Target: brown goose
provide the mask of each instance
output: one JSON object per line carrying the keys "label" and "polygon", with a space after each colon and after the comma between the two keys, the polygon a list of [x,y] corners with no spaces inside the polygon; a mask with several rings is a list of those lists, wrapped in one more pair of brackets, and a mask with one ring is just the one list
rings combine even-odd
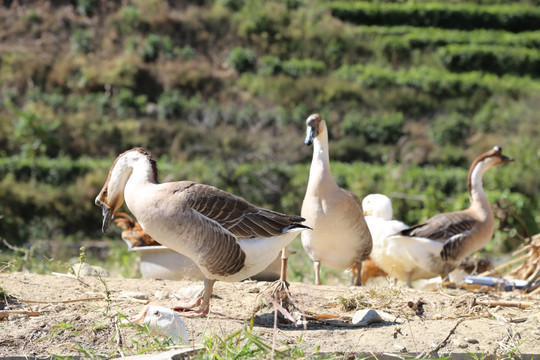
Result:
{"label": "brown goose", "polygon": [[[95,202],[103,211],[103,229],[105,233],[113,215],[125,201],[129,209],[146,232],[159,243],[187,256],[195,262],[206,277],[204,289],[194,302],[175,309],[192,311],[187,315],[202,316],[208,314],[210,297],[216,280],[232,282],[247,278],[266,268],[278,255],[281,249],[288,245],[306,226],[299,223],[304,221],[303,217],[286,215],[254,206],[243,199],[211,186],[185,181],[158,183],[156,162],[147,150],[140,148],[135,148],[120,154],[112,165],[107,179]],[[198,305],[198,310],[191,310]]]}
{"label": "brown goose", "polygon": [[372,248],[372,239],[364,217],[361,202],[355,194],[339,187],[334,180],[330,169],[327,128],[325,122],[319,114],[312,114],[306,121],[307,128],[306,145],[313,145],[313,156],[306,193],[303,201],[301,214],[306,220],[306,224],[314,230],[302,233],[302,244],[307,253],[314,262],[315,276],[315,283],[320,284],[320,269],[321,263],[331,268],[338,269],[356,268],[354,285],[361,285],[361,277],[362,261],[368,257]]}
{"label": "brown goose", "polygon": [[[444,278],[468,255],[483,248],[492,237],[494,229],[494,220],[492,211],[482,186],[482,176],[489,169],[496,166],[514,160],[502,154],[502,147],[496,146],[491,150],[482,154],[475,159],[470,168],[467,180],[470,202],[469,208],[460,211],[438,214],[422,223],[401,231],[400,235],[391,236],[386,240],[390,243],[395,244],[396,251],[402,259],[405,253],[410,255],[411,263],[407,270],[402,275],[399,269],[404,267],[395,260],[392,270],[379,264],[383,270],[396,277],[406,277],[409,287],[412,279],[440,275]],[[387,255],[393,251],[387,250]]]}

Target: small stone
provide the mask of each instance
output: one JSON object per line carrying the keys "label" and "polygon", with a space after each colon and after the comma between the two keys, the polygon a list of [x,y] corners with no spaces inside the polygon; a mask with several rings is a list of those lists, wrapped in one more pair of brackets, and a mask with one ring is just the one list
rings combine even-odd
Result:
{"label": "small stone", "polygon": [[383,322],[384,321],[375,310],[371,309],[363,309],[365,310],[360,310],[355,313],[352,319],[351,323],[357,326],[367,326],[371,324]]}
{"label": "small stone", "polygon": [[457,346],[462,349],[464,349],[468,347],[468,345],[469,344],[460,342]]}
{"label": "small stone", "polygon": [[407,351],[406,347],[401,345],[395,344],[394,347],[400,352],[407,352]]}
{"label": "small stone", "polygon": [[159,300],[169,299],[171,295],[169,292],[161,290],[157,290],[154,294],[154,297]]}
{"label": "small stone", "polygon": [[468,337],[465,337],[464,339],[467,343],[472,344],[477,344],[480,342],[477,339]]}
{"label": "small stone", "polygon": [[248,293],[260,293],[260,288],[257,286],[253,286],[255,287],[250,287],[252,288],[248,289]]}

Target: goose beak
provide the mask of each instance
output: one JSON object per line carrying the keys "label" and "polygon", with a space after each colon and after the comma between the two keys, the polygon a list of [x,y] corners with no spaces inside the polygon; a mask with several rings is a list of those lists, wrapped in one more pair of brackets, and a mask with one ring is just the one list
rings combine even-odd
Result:
{"label": "goose beak", "polygon": [[503,163],[508,162],[512,162],[515,160],[512,158],[508,157],[504,155],[502,155],[502,158],[501,156]]}
{"label": "goose beak", "polygon": [[144,320],[148,311],[150,307],[150,305],[148,304],[146,305],[145,305],[142,311],[136,315],[129,318],[129,321],[143,325],[144,324]]}
{"label": "goose beak", "polygon": [[109,226],[110,222],[112,218],[113,212],[109,209],[105,203],[101,201],[96,199],[96,202],[95,200],[96,205],[101,206],[102,210],[103,217],[102,230],[103,233],[107,233],[106,232]]}
{"label": "goose beak", "polygon": [[313,139],[317,136],[317,132],[315,127],[313,126],[308,126],[307,128],[305,142],[304,140],[304,144],[308,146],[312,145],[313,141]]}

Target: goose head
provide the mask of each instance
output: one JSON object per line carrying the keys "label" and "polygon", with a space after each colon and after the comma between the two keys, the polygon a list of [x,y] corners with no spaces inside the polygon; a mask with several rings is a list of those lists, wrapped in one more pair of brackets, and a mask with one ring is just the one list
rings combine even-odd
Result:
{"label": "goose head", "polygon": [[487,164],[487,169],[507,162],[513,162],[515,160],[506,156],[502,154],[502,147],[498,146],[494,146],[491,150],[481,155],[476,159],[476,163],[483,162]]}
{"label": "goose head", "polygon": [[306,137],[304,143],[305,145],[310,146],[313,142],[313,140],[321,134],[326,131],[326,126],[325,122],[320,114],[312,114],[307,118],[306,123],[307,128],[306,133]]}
{"label": "goose head", "polygon": [[369,194],[363,199],[362,203],[362,207],[364,212],[364,216],[372,216],[386,220],[391,220],[393,216],[393,210],[392,206],[391,201],[388,197],[382,194]]}
{"label": "goose head", "polygon": [[101,207],[103,217],[102,232],[106,232],[114,213],[121,207],[124,201],[124,189],[128,180],[135,168],[149,169],[151,179],[157,182],[157,170],[155,162],[150,153],[144,149],[140,148],[134,148],[119,155],[114,162],[109,172],[107,180],[95,200],[95,204]]}
{"label": "goose head", "polygon": [[491,168],[505,163],[514,161],[514,159],[506,156],[502,154],[502,148],[499,146],[494,146],[492,149],[482,154],[475,159],[472,164],[469,172],[468,179],[468,188],[471,192],[472,184],[476,181],[474,180],[481,182],[480,178],[482,174],[486,171]]}

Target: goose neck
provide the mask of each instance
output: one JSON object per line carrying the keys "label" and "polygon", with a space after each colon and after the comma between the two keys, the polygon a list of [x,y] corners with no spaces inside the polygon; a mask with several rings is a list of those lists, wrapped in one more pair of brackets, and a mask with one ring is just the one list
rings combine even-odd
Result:
{"label": "goose neck", "polygon": [[470,170],[469,175],[468,187],[471,206],[471,208],[479,208],[485,211],[490,211],[490,206],[487,197],[483,188],[483,184],[482,177],[485,171],[488,169],[483,162],[479,162]]}
{"label": "goose neck", "polygon": [[[315,185],[323,184],[334,185],[335,183],[331,171],[330,166],[329,155],[328,142],[326,132],[320,136],[314,140],[313,144],[314,148],[312,162],[310,170],[310,179],[309,183]],[[322,136],[322,140],[318,138]]]}

